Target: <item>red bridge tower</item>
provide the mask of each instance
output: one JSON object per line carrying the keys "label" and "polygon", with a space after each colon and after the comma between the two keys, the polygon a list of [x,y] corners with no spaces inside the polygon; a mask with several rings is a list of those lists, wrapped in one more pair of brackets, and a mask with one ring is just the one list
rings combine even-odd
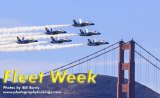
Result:
{"label": "red bridge tower", "polygon": [[[135,52],[135,43],[133,40],[127,43],[122,42],[124,41],[120,41],[119,46],[119,58],[118,71],[118,75],[117,90],[117,98],[135,98],[135,54],[134,56]],[[129,52],[129,62],[124,62],[125,54],[124,52],[126,51],[127,49]],[[125,78],[125,71],[128,77],[128,81],[126,83]]]}

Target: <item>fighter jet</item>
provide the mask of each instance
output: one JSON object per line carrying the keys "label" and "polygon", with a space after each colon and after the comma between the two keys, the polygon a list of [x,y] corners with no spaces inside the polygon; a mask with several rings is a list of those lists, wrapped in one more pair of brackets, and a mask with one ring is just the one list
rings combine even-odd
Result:
{"label": "fighter jet", "polygon": [[59,34],[68,33],[66,31],[62,30],[52,30],[52,27],[50,31],[48,28],[45,28],[46,30],[45,34],[50,35],[54,35]]}
{"label": "fighter jet", "polygon": [[23,36],[21,40],[18,36],[17,38],[17,43],[20,44],[26,44],[31,43],[38,42],[38,40],[30,39],[24,39],[24,38]]}
{"label": "fighter jet", "polygon": [[86,22],[82,22],[81,18],[80,20],[79,18],[78,22],[75,20],[73,20],[74,24],[72,25],[75,27],[82,27],[86,26],[95,25],[95,24],[88,21]]}
{"label": "fighter jet", "polygon": [[66,38],[60,39],[56,39],[51,36],[51,41],[52,39],[51,43],[58,44],[58,43],[71,42],[73,40]]}
{"label": "fighter jet", "polygon": [[110,43],[103,40],[97,41],[94,39],[93,38],[93,43],[89,38],[88,41],[88,46],[98,46],[101,45],[108,44]]}
{"label": "fighter jet", "polygon": [[80,31],[80,36],[90,36],[95,35],[99,35],[102,34],[96,31],[88,31],[88,30],[87,28],[84,32],[81,28]]}

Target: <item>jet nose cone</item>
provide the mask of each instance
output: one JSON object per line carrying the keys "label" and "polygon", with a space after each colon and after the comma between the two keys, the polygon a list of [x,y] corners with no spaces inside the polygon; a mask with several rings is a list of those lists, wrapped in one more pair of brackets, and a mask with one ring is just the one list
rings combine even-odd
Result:
{"label": "jet nose cone", "polygon": [[93,23],[91,23],[91,25],[96,25]]}
{"label": "jet nose cone", "polygon": [[107,44],[109,44],[109,42],[104,43]]}

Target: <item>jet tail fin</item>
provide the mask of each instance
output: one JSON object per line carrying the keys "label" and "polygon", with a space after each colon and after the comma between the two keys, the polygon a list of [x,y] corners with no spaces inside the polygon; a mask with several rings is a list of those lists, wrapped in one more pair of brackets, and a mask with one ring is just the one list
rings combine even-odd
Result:
{"label": "jet tail fin", "polygon": [[47,32],[50,32],[48,28],[45,28]]}
{"label": "jet tail fin", "polygon": [[85,29],[85,32],[88,33],[88,29]]}
{"label": "jet tail fin", "polygon": [[22,37],[22,42],[24,39],[24,37]]}
{"label": "jet tail fin", "polygon": [[73,20],[74,24],[78,24],[76,20]]}
{"label": "jet tail fin", "polygon": [[79,21],[77,22],[82,23],[82,20],[80,19],[77,20]]}
{"label": "jet tail fin", "polygon": [[22,40],[17,36],[17,40],[20,41]]}
{"label": "jet tail fin", "polygon": [[93,43],[92,42],[89,38],[88,41],[89,43]]}
{"label": "jet tail fin", "polygon": [[51,33],[53,31],[52,27],[51,29]]}
{"label": "jet tail fin", "polygon": [[94,37],[93,42],[97,42],[95,38]]}
{"label": "jet tail fin", "polygon": [[80,28],[80,33],[83,34],[84,34],[83,30],[81,29]]}
{"label": "jet tail fin", "polygon": [[51,40],[55,42],[56,41],[54,37],[51,36]]}

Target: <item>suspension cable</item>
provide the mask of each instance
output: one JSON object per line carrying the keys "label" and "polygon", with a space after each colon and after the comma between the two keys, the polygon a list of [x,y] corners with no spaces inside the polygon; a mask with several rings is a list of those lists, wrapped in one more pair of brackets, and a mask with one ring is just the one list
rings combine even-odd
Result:
{"label": "suspension cable", "polygon": [[141,54],[139,52],[135,51],[135,53],[136,53],[144,59],[155,67],[159,70],[160,70],[160,68],[156,65],[151,62],[151,61],[146,58]]}
{"label": "suspension cable", "polygon": [[134,43],[141,48],[149,54],[154,58],[160,62],[160,59],[159,59],[152,54],[140,45],[136,42]]}
{"label": "suspension cable", "polygon": [[[109,48],[113,46],[114,46],[119,43],[119,41],[107,47],[100,50],[89,55],[75,61],[65,65],[57,68],[52,70],[55,71],[64,67],[68,66],[77,62],[84,59],[89,57],[100,52]],[[47,72],[43,74],[48,74],[50,72]]]}
{"label": "suspension cable", "polygon": [[91,58],[79,63],[69,67],[61,70],[62,71],[63,71],[76,66],[84,63],[98,57],[102,55],[112,51],[113,50],[117,49],[119,46],[118,46],[114,48],[102,53]]}

